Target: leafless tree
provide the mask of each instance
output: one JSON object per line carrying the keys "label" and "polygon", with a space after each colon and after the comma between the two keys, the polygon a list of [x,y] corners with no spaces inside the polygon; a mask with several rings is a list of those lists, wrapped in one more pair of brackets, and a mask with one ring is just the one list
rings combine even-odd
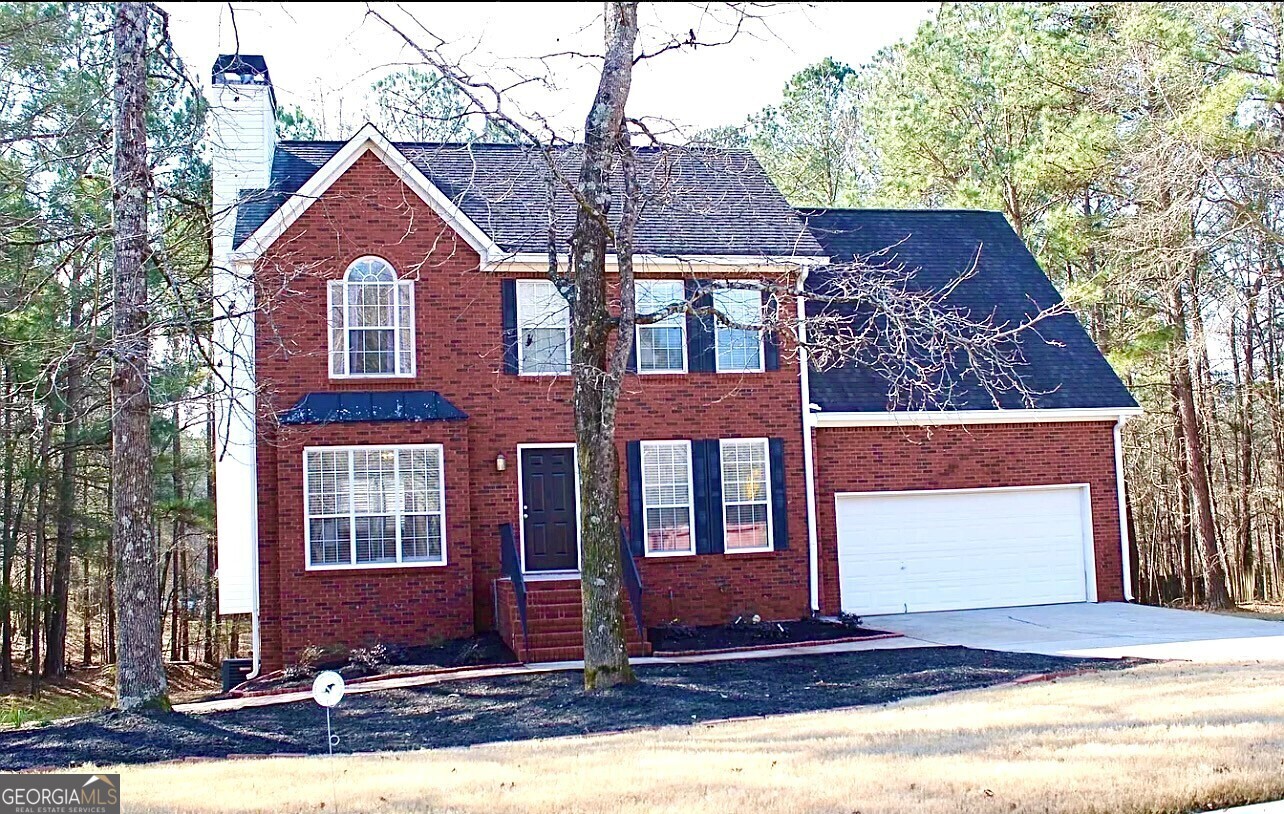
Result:
{"label": "leafless tree", "polygon": [[[454,83],[479,113],[504,123],[545,159],[551,186],[570,191],[575,205],[574,226],[564,255],[555,229],[550,226],[548,275],[571,305],[573,400],[581,489],[583,628],[587,690],[635,680],[627,659],[621,585],[623,564],[619,544],[619,465],[616,447],[616,413],[636,325],[653,324],[680,314],[691,314],[742,330],[774,332],[784,338],[786,351],[825,367],[853,361],[871,366],[886,377],[893,399],[946,407],[961,376],[970,375],[997,398],[1005,390],[1032,396],[1022,387],[1020,335],[1053,312],[1038,313],[1018,324],[997,324],[987,315],[973,315],[948,304],[953,287],[924,291],[915,285],[914,270],[879,264],[868,258],[843,258],[826,270],[826,284],[800,292],[797,264],[783,264],[774,278],[705,283],[684,300],[654,312],[637,313],[634,273],[634,233],[649,204],[682,194],[666,181],[664,159],[656,160],[648,177],[641,177],[633,142],[638,137],[654,148],[691,151],[662,141],[647,122],[627,113],[634,65],[672,51],[729,43],[757,16],[753,4],[724,4],[726,34],[708,41],[691,30],[646,49],[639,44],[638,3],[607,2],[604,14],[604,53],[597,55],[576,54],[600,64],[597,87],[585,121],[574,173],[566,169],[549,119],[535,113],[523,118],[511,113],[510,90],[524,79],[505,86],[473,74],[443,52],[446,42],[419,23],[402,27],[374,7],[368,13],[398,34],[435,73]],[[768,303],[760,319],[749,323],[711,306],[708,294],[713,288],[751,288],[763,292]],[[608,255],[615,254],[617,280],[608,280]],[[806,300],[805,314],[797,314],[797,299]]]}
{"label": "leafless tree", "polygon": [[147,48],[150,11],[146,3],[119,3],[115,17],[115,147],[113,173],[114,249],[114,357],[111,386],[114,411],[112,427],[116,571],[116,599],[118,603],[117,704],[121,709],[168,708],[166,677],[162,654],[156,541],[153,536],[153,464],[150,427],[152,414],[148,370],[151,349],[147,283],[149,174],[147,158]]}

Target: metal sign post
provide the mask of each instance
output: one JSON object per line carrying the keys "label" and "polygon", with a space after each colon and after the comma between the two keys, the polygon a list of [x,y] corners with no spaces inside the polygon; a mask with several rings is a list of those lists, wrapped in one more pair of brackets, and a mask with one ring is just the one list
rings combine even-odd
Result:
{"label": "metal sign post", "polygon": [[333,757],[333,748],[338,742],[338,736],[333,734],[331,722],[330,710],[340,702],[344,694],[345,688],[344,680],[339,673],[332,671],[324,671],[316,676],[312,688],[312,694],[315,701],[326,710],[327,742],[329,755]]}

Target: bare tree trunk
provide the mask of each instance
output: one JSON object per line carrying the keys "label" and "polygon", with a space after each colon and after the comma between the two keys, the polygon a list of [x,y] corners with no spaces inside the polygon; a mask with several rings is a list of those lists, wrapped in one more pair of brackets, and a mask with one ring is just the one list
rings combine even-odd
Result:
{"label": "bare tree trunk", "polygon": [[1186,479],[1190,489],[1195,526],[1200,540],[1205,586],[1205,602],[1211,608],[1225,608],[1231,605],[1224,566],[1218,548],[1215,520],[1212,509],[1211,488],[1195,400],[1191,370],[1193,365],[1186,335],[1186,311],[1184,297],[1180,285],[1174,285],[1170,297],[1173,324],[1176,331],[1180,349],[1176,356],[1174,372],[1175,380],[1174,394],[1177,401],[1179,423],[1186,452]]}
{"label": "bare tree trunk", "polygon": [[29,564],[31,571],[31,617],[29,621],[30,664],[29,668],[31,696],[39,696],[38,680],[41,673],[41,635],[44,601],[45,551],[47,541],[46,524],[49,484],[49,469],[47,465],[52,439],[52,429],[54,421],[53,410],[47,406],[44,411],[37,462],[39,469],[33,541],[34,556]]}
{"label": "bare tree trunk", "polygon": [[173,575],[174,579],[170,602],[171,622],[171,635],[170,652],[172,661],[179,661],[183,647],[181,614],[185,561],[182,550],[185,535],[184,512],[184,485],[182,469],[181,415],[176,402],[172,411],[172,419],[174,427],[171,444],[171,481],[174,492],[175,511],[171,529],[173,566]]}
{"label": "bare tree trunk", "polygon": [[[214,664],[218,654],[214,578],[216,562],[216,537],[212,528],[206,532],[205,561],[203,584],[203,659],[206,664]],[[214,403],[211,389],[207,404],[206,427],[206,500],[213,506],[216,500],[215,459],[215,420]]]}
{"label": "bare tree trunk", "polygon": [[610,174],[613,162],[619,154],[631,81],[637,28],[637,4],[613,2],[606,5],[606,53],[597,91],[585,124],[584,157],[577,184],[580,199],[571,247],[571,272],[574,280],[572,310],[574,340],[572,362],[578,463],[582,492],[581,504],[584,685],[589,690],[635,681],[628,659],[624,628],[619,520],[619,468],[615,441],[616,415],[626,355],[632,332],[621,330],[613,354],[610,340],[616,326],[610,311],[605,266],[608,241],[606,214],[611,203]]}
{"label": "bare tree trunk", "polygon": [[[79,357],[74,353],[69,360],[64,382],[62,398],[64,404],[60,476],[57,496],[58,510],[54,559],[52,598],[46,635],[47,650],[43,669],[46,677],[63,676],[66,672],[66,653],[73,540],[76,514],[75,499],[75,482],[77,475],[81,374]],[[80,307],[77,287],[73,284],[69,318],[70,332],[74,338],[80,330]]]}
{"label": "bare tree trunk", "polygon": [[92,600],[91,566],[89,556],[84,556],[83,562],[82,611],[82,666],[89,667],[92,663],[92,653],[93,649],[92,634],[92,620],[91,609],[93,605]]}
{"label": "bare tree trunk", "polygon": [[13,425],[14,397],[11,373],[7,366],[3,369],[4,379],[3,429],[4,441],[3,527],[0,531],[0,553],[2,578],[0,576],[0,680],[7,682],[13,679],[13,622],[12,618],[13,594],[13,563],[16,552],[16,533],[17,523],[14,513],[16,442]]}
{"label": "bare tree trunk", "polygon": [[150,346],[146,265],[148,254],[147,216],[149,181],[146,138],[148,5],[140,3],[120,3],[116,6],[114,31],[115,85],[115,151],[113,171],[114,267],[112,402],[112,468],[118,631],[116,703],[121,709],[169,707],[161,648],[156,543],[153,534],[153,466],[150,437],[151,404],[148,390]]}

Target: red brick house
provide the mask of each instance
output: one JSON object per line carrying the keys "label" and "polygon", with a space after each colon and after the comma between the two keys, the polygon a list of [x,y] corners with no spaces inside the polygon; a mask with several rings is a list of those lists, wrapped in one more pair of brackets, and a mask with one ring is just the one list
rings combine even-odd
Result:
{"label": "red brick house", "polygon": [[[218,506],[220,612],[253,614],[257,666],[278,668],[311,644],[413,643],[497,629],[524,660],[570,659],[578,654],[578,506],[568,359],[570,332],[566,303],[546,276],[550,173],[541,156],[520,145],[393,144],[368,125],[346,142],[277,142],[271,81],[261,57],[220,57],[214,69],[215,300],[226,404],[219,417]],[[770,618],[1126,599],[1127,569],[1117,427],[1137,406],[1072,315],[1051,320],[1027,356],[1036,407],[960,391],[948,406],[889,411],[885,383],[852,366],[817,373],[769,332],[735,330],[692,316],[639,327],[618,421],[623,542],[643,589],[629,601],[644,627],[667,623],[716,624],[747,612]],[[1010,317],[1060,300],[1003,217],[994,214],[791,209],[748,152],[689,150],[638,153],[657,200],[638,227],[639,298],[654,309],[696,295],[750,323],[768,306],[796,318],[797,301],[765,302],[760,292],[720,287],[720,280],[787,279],[804,292],[829,263],[896,245],[905,260],[944,280],[979,257],[978,272],[955,296]],[[574,215],[569,195],[559,194],[551,206],[563,231]],[[631,632],[634,653],[648,649],[641,630]],[[567,148],[556,159],[573,167],[576,150]]]}

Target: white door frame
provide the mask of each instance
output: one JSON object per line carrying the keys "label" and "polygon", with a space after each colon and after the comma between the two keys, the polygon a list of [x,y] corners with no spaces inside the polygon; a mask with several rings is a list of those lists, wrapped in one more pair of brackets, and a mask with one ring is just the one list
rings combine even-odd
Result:
{"label": "white door frame", "polygon": [[[518,443],[517,448],[517,472],[518,482],[519,554],[523,575],[528,579],[555,578],[579,578],[582,562],[582,534],[580,512],[581,494],[579,477],[577,445],[573,442],[553,442],[551,443]],[[523,450],[541,448],[570,448],[573,452],[573,463],[575,483],[575,512],[577,536],[577,559],[578,567],[574,570],[540,571],[527,571],[525,560],[525,510],[523,466]]]}
{"label": "white door frame", "polygon": [[845,497],[887,497],[944,494],[956,494],[1061,490],[1072,488],[1080,490],[1081,519],[1084,553],[1084,577],[1086,589],[1085,594],[1088,602],[1098,602],[1096,558],[1092,522],[1090,483],[1040,484],[1016,486],[874,491],[834,492],[835,552],[836,577],[838,581],[840,606],[842,601],[842,581],[840,543],[838,539],[838,523],[839,499]]}

